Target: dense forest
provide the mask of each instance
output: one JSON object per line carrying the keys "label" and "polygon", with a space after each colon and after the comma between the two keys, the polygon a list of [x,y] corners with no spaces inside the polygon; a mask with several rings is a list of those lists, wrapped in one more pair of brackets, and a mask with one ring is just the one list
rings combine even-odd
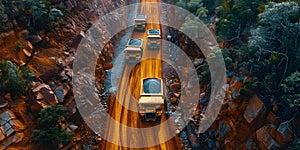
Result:
{"label": "dense forest", "polygon": [[[300,68],[298,64],[300,60],[300,37],[300,1],[296,0],[201,0],[172,0],[173,3],[180,7],[187,9],[208,25],[213,25],[217,38],[219,44],[222,51],[227,71],[228,78],[234,74],[240,77],[249,77],[253,80],[244,81],[244,85],[240,90],[241,94],[248,96],[254,93],[258,95],[268,103],[273,106],[273,110],[280,119],[285,120],[295,119],[295,115],[299,119],[300,99],[300,86]],[[207,80],[209,72],[205,71],[199,76],[200,79]],[[299,139],[295,139],[294,145],[299,146]],[[186,22],[192,24],[194,22]]]}
{"label": "dense forest", "polygon": [[[282,122],[293,120],[298,123],[300,119],[300,67],[298,64],[300,60],[300,0],[166,0],[163,1],[184,8],[191,12],[212,29],[221,48],[226,67],[226,74],[228,78],[234,75],[241,78],[251,78],[243,82],[243,85],[239,92],[242,96],[247,97],[256,94],[269,106],[268,109],[271,109]],[[12,30],[16,31],[27,30],[29,34],[25,37],[30,43],[31,50],[30,51],[24,63],[17,62],[9,57],[2,54],[2,50],[0,50],[1,59],[0,64],[0,99],[1,105],[8,101],[13,101],[19,97],[26,96],[32,91],[32,81],[38,82],[45,79],[41,78],[34,78],[37,71],[25,63],[29,63],[33,58],[38,50],[49,43],[49,37],[53,38],[56,32],[69,23],[64,20],[73,15],[73,10],[62,0],[0,0],[0,32],[3,33]],[[75,134],[71,131],[66,131],[63,127],[68,123],[66,109],[62,106],[64,102],[58,102],[59,104],[42,109],[33,115],[37,119],[33,119],[37,125],[31,133],[35,143],[46,145],[50,143],[55,147],[60,144],[66,145],[72,138]],[[13,50],[13,54],[17,54],[28,47],[25,41],[14,41]],[[286,146],[291,149],[300,149],[300,137],[296,137]],[[203,71],[199,76],[200,82],[210,80],[209,71]],[[5,39],[0,39],[0,48],[5,47]],[[189,26],[195,22],[187,19],[185,26]],[[9,100],[5,98],[8,93],[11,97]],[[208,70],[208,66],[204,65],[205,69]],[[91,24],[86,23],[85,28]],[[76,13],[81,12],[76,9]]]}

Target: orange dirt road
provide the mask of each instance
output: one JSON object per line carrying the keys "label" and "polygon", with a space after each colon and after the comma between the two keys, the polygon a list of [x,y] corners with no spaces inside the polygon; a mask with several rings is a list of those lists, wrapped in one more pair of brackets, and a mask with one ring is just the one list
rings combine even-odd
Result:
{"label": "orange dirt road", "polygon": [[[137,103],[139,98],[141,82],[142,78],[153,77],[162,78],[162,49],[156,50],[148,50],[146,45],[147,41],[147,33],[148,29],[160,29],[162,33],[160,23],[159,5],[155,3],[150,4],[145,2],[158,2],[158,0],[142,0],[138,10],[138,13],[146,14],[148,23],[146,32],[138,32],[134,31],[132,34],[132,38],[139,38],[143,39],[143,58],[140,64],[133,66],[129,64],[126,64],[124,70],[120,84],[116,93],[116,100],[110,103],[110,107],[109,114],[114,120],[107,121],[106,129],[107,135],[111,140],[105,141],[101,144],[101,150],[143,149],[156,150],[177,150],[181,149],[181,143],[179,137],[176,136],[170,139],[166,139],[165,135],[173,133],[174,135],[175,125],[171,123],[165,122],[167,118],[163,114],[161,122],[142,122],[137,111]],[[130,128],[139,129],[143,131],[132,131],[127,129]],[[146,147],[142,147],[139,143],[142,141]],[[164,126],[157,126],[163,123],[167,124]],[[144,131],[141,129],[143,128],[148,129]],[[152,129],[151,127],[158,127]],[[153,145],[154,143],[158,144]],[[114,142],[107,142],[112,141]]]}

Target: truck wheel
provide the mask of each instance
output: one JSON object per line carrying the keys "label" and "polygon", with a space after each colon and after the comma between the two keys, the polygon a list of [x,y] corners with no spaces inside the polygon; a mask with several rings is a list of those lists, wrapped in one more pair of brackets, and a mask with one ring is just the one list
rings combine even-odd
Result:
{"label": "truck wheel", "polygon": [[141,116],[141,120],[144,121],[145,121],[145,116]]}
{"label": "truck wheel", "polygon": [[161,120],[161,116],[157,116],[157,121],[160,122]]}

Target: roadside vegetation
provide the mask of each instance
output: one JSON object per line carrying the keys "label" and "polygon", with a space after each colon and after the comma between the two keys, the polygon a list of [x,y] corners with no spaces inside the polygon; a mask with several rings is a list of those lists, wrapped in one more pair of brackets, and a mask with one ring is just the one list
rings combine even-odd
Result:
{"label": "roadside vegetation", "polygon": [[[299,95],[300,91],[300,74],[299,72],[300,68],[299,64],[300,60],[300,0],[294,0],[290,1],[286,0],[242,0],[238,1],[230,0],[217,0],[213,1],[207,0],[172,0],[173,3],[190,11],[209,26],[214,25],[217,40],[222,50],[227,71],[227,76],[237,75],[250,77],[253,80],[245,82],[240,90],[241,95],[247,96],[256,94],[269,102],[266,103],[273,103],[278,110],[276,115],[282,120],[298,119],[292,116],[300,113],[300,99]],[[209,71],[205,70],[199,75],[200,81],[206,81],[210,79]],[[290,148],[299,147],[299,141],[297,138]],[[208,66],[203,65],[208,69]]]}
{"label": "roadside vegetation", "polygon": [[0,0],[0,31],[6,31],[6,26],[7,21],[11,21],[14,28],[19,27],[27,28],[30,32],[31,35],[35,35],[38,32],[42,30],[48,31],[60,26],[64,22],[63,19],[68,16],[69,13],[63,4],[63,1],[59,0],[58,1],[38,0]]}
{"label": "roadside vegetation", "polygon": [[[258,80],[258,84],[247,83],[245,87],[250,87],[246,91],[250,89],[263,96],[276,96],[277,103],[284,103],[286,107],[293,108],[290,113],[293,114],[299,111],[299,98],[295,97],[300,89],[296,87],[299,81],[299,73],[300,67],[297,65],[300,60],[300,8],[298,0],[293,1],[277,0],[245,0],[241,1],[225,0],[207,1],[209,0],[172,0],[173,3],[190,11],[200,18],[204,23],[211,24],[216,24],[215,30],[217,35],[217,39],[220,44],[228,73],[232,71],[236,73],[242,70],[244,75],[248,76]],[[203,80],[207,79],[207,71],[200,75]],[[183,25],[188,26],[194,22],[188,21]],[[238,65],[234,67],[234,63]]]}
{"label": "roadside vegetation", "polygon": [[25,95],[25,91],[29,88],[28,87],[29,82],[33,80],[35,76],[34,77],[34,73],[29,70],[26,66],[17,66],[13,63],[11,61],[1,60],[0,61],[0,99],[2,100],[5,95],[9,93],[12,99],[16,99],[18,97],[22,95]]}
{"label": "roadside vegetation", "polygon": [[63,145],[69,143],[72,138],[74,135],[74,133],[66,130],[67,126],[67,123],[65,118],[67,114],[66,111],[65,107],[60,105],[56,105],[52,106],[49,106],[43,109],[39,112],[38,125],[38,129],[33,131],[33,136],[35,139],[37,143],[42,144],[42,145],[51,149],[55,148],[59,145]]}

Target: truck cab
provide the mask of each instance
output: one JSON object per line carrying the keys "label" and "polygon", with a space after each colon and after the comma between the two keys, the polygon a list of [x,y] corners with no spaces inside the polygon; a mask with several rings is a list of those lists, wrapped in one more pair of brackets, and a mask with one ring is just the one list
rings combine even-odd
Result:
{"label": "truck cab", "polygon": [[140,98],[138,104],[138,111],[140,115],[142,121],[160,121],[163,113],[164,107],[163,81],[159,78],[144,78],[141,83],[141,87]]}
{"label": "truck cab", "polygon": [[126,56],[125,54],[126,62],[129,63],[135,63],[140,61],[142,57],[143,51],[143,40],[141,39],[129,39],[126,46],[125,50]]}
{"label": "truck cab", "polygon": [[134,20],[135,24],[134,22],[134,26],[135,30],[144,31],[146,30],[147,21],[146,20],[147,16],[144,14],[137,14]]}
{"label": "truck cab", "polygon": [[150,29],[149,31],[148,29],[147,44],[147,48],[150,49],[159,49],[161,41],[161,35],[160,30],[154,29]]}

